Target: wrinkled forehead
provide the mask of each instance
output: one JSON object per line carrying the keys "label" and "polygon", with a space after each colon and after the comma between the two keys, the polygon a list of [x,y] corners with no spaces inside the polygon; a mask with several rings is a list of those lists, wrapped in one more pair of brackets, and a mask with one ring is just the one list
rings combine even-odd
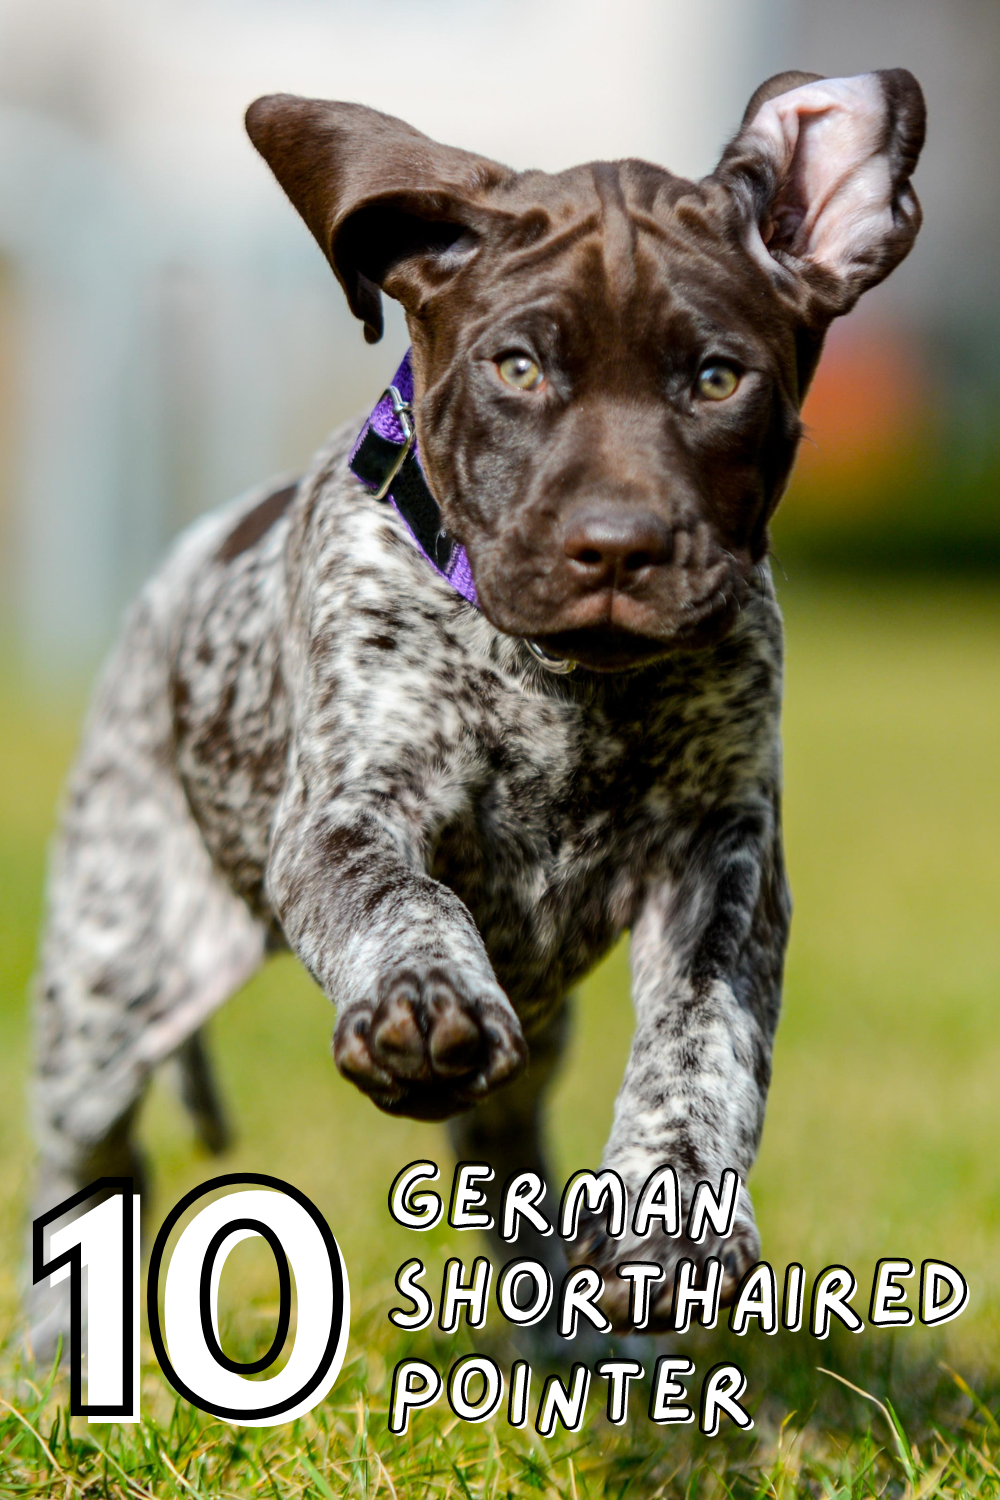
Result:
{"label": "wrinkled forehead", "polygon": [[493,200],[498,211],[494,232],[487,235],[481,265],[482,279],[512,310],[553,300],[574,317],[654,327],[667,317],[747,329],[759,318],[761,294],[771,301],[771,287],[741,242],[738,217],[727,194],[710,183],[697,184],[647,162],[627,161],[588,163],[557,174],[524,172]]}
{"label": "wrinkled forehead", "polygon": [[609,227],[621,226],[623,220],[642,221],[646,216],[661,222],[680,199],[697,189],[694,183],[652,163],[630,160],[587,162],[558,173],[529,171],[518,174],[508,186],[496,195],[498,203],[505,197],[514,208],[525,212],[536,206],[550,222],[554,231],[585,223],[593,227],[603,224]]}

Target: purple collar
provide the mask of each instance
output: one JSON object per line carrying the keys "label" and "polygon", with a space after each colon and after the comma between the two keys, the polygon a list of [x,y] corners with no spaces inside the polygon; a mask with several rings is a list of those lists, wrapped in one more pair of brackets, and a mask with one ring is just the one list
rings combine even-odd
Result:
{"label": "purple collar", "polygon": [[414,390],[411,354],[408,350],[393,380],[375,406],[351,454],[349,466],[354,474],[374,492],[375,498],[389,501],[403,518],[417,546],[430,563],[468,603],[478,607],[476,589],[466,551],[443,529],[440,509],[426,481],[420,464],[412,410]]}

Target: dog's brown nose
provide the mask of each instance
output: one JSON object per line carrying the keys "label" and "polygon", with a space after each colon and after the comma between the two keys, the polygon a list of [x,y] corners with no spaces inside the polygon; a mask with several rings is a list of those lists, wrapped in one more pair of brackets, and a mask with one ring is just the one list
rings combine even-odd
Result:
{"label": "dog's brown nose", "polygon": [[609,512],[603,509],[582,509],[571,517],[563,536],[563,548],[574,573],[581,583],[591,588],[633,581],[643,570],[669,561],[672,554],[672,531],[664,520],[648,511]]}

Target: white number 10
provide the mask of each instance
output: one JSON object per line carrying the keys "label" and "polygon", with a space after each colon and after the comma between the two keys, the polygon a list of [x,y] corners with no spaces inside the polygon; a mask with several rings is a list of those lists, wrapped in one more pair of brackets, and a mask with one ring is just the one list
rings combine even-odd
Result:
{"label": "white number 10", "polygon": [[[238,1425],[269,1426],[292,1420],[314,1407],[329,1392],[342,1366],[349,1327],[349,1288],[342,1256],[326,1221],[308,1198],[290,1184],[263,1174],[227,1174],[200,1185],[180,1201],[163,1222],[153,1246],[148,1274],[147,1307],[151,1339],[162,1371],[175,1389],[195,1406]],[[96,1421],[135,1422],[139,1417],[139,1199],[129,1178],[102,1178],[35,1221],[33,1228],[33,1280],[70,1278],[71,1315],[70,1348],[71,1413]],[[255,1235],[265,1238],[275,1256],[279,1281],[279,1317],[272,1345],[260,1359],[242,1364],[223,1353],[218,1334],[218,1289],[225,1258],[237,1242]],[[240,1187],[198,1209],[179,1235],[166,1267],[161,1326],[160,1283],[169,1237],[183,1215],[201,1198],[218,1189]],[[291,1320],[293,1274],[299,1314],[293,1345],[284,1368],[267,1380],[248,1379],[271,1366],[282,1352]],[[87,1402],[82,1399],[83,1329],[87,1331]],[[60,1228],[52,1225],[92,1199],[95,1203]]]}

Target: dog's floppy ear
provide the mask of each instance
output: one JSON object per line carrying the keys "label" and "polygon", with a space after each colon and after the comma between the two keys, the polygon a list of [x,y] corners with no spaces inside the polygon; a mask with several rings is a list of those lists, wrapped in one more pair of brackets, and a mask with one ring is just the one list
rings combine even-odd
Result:
{"label": "dog's floppy ear", "polygon": [[781,270],[804,278],[829,316],[846,312],[861,293],[884,278],[908,254],[921,223],[921,210],[910,182],[924,140],[925,106],[920,86],[908,71],[896,68],[847,78],[825,79],[813,74],[783,73],[763,84],[751,99],[739,132],[725,151],[713,176],[733,192],[741,206],[748,248],[780,281]]}
{"label": "dog's floppy ear", "polygon": [[399,299],[409,311],[417,311],[424,297],[449,276],[475,247],[490,214],[485,201],[490,190],[511,180],[515,173],[485,158],[436,143],[402,121],[360,105],[273,94],[257,100],[247,111],[246,124],[250,138],[315,236],[342,285],[353,313],[363,321],[367,341],[377,342],[383,330],[380,288]]}

